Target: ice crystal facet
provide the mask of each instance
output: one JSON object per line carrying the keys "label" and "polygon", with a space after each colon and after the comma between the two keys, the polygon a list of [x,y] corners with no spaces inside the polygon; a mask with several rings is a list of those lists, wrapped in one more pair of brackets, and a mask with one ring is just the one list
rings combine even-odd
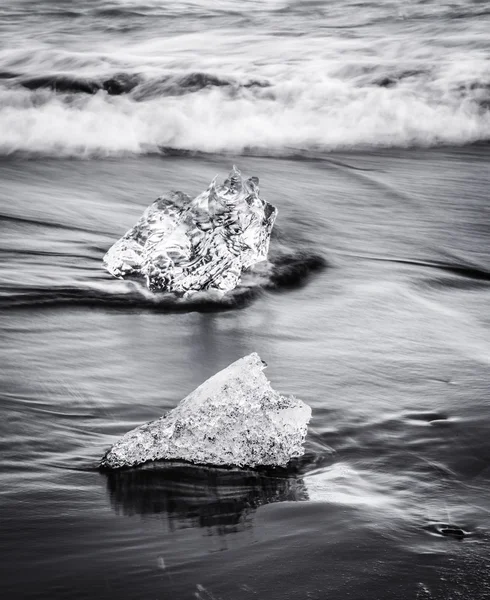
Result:
{"label": "ice crystal facet", "polygon": [[212,290],[223,294],[235,288],[240,281],[242,271],[267,258],[271,233],[277,213],[277,209],[259,197],[258,179],[253,177],[245,181],[235,166],[224,184],[217,186],[215,178],[207,190],[193,199],[181,192],[172,192],[157,199],[130,230],[109,249],[104,258],[106,269],[116,277],[143,277],[149,289],[174,292],[178,294],[189,295],[197,291]]}

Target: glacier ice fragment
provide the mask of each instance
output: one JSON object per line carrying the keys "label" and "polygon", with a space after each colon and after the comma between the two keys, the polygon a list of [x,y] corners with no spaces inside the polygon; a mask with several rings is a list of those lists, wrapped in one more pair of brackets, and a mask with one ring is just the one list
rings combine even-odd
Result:
{"label": "glacier ice fragment", "polygon": [[244,180],[235,166],[223,185],[216,185],[216,177],[207,190],[193,199],[181,192],[172,192],[157,199],[144,213],[135,226],[113,245],[104,256],[105,267],[114,277],[144,277],[148,289],[172,292],[186,296],[198,291],[213,290],[223,294],[234,289],[240,283],[242,271],[267,258],[271,233],[277,213],[277,209],[259,197],[258,179],[254,177]]}
{"label": "glacier ice fragment", "polygon": [[310,407],[297,398],[282,396],[273,390],[263,372],[265,365],[256,352],[240,359],[210,378],[180,402],[178,406],[157,420],[145,424],[127,433],[110,448],[100,463],[102,468],[122,468],[160,459],[171,460],[183,460],[194,463],[221,466],[284,466],[293,458],[302,456],[304,452],[303,446],[311,413]]}

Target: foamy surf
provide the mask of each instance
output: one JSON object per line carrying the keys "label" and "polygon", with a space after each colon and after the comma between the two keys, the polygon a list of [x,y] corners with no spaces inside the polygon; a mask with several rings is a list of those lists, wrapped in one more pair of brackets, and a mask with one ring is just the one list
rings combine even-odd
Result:
{"label": "foamy surf", "polygon": [[272,83],[267,87],[254,88],[233,85],[207,86],[199,90],[177,95],[166,95],[137,99],[138,85],[131,93],[115,96],[102,89],[93,94],[65,92],[44,88],[32,90],[11,84],[0,91],[0,151],[3,155],[19,152],[56,156],[106,156],[130,153],[139,154],[159,152],[164,148],[216,153],[269,152],[273,154],[287,154],[290,148],[336,150],[357,147],[424,147],[443,144],[465,144],[490,139],[490,113],[484,103],[482,88],[451,86],[446,82],[413,76],[410,80],[385,86],[326,77],[315,81],[306,78]]}
{"label": "foamy surf", "polygon": [[[358,148],[415,147],[468,144],[490,140],[490,79],[487,16],[481,5],[455,1],[451,6],[397,3],[358,6],[347,2],[247,2],[240,8],[226,0],[220,3],[102,2],[75,7],[67,13],[52,2],[44,2],[51,28],[27,39],[19,31],[19,12],[1,9],[5,22],[5,48],[0,53],[0,155],[20,153],[58,157],[83,157],[157,153],[163,149],[212,153],[255,153],[281,155],[313,150],[330,151]],[[380,26],[391,28],[392,36],[380,36]]]}

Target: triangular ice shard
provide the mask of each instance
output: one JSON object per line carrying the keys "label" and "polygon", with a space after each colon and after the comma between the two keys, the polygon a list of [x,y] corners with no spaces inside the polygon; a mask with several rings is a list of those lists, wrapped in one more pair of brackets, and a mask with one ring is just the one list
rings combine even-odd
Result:
{"label": "triangular ice shard", "polygon": [[303,446],[311,413],[310,407],[296,398],[282,396],[273,390],[263,372],[265,365],[256,353],[252,353],[227,367],[209,379],[188,396],[174,409],[155,421],[143,425],[127,433],[106,453],[101,463],[102,468],[116,468],[127,467],[159,459],[188,461],[193,463],[228,466],[253,467],[261,465],[284,466],[293,458],[302,456],[304,452]]}

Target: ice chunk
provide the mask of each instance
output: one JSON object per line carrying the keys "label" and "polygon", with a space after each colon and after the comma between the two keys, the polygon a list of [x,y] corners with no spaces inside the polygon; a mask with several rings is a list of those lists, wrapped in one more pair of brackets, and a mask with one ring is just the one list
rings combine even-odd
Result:
{"label": "ice chunk", "polygon": [[125,434],[106,454],[102,460],[101,467],[108,468],[127,467],[158,459],[183,460],[198,464],[247,466],[254,467],[261,465],[284,466],[293,458],[303,455],[303,446],[311,413],[310,407],[296,398],[282,396],[273,390],[263,372],[265,364],[255,352],[238,360],[206,381],[193,392],[180,402],[178,406],[159,419],[143,425]]}
{"label": "ice chunk", "polygon": [[149,289],[167,291],[188,295],[196,291],[215,290],[222,294],[235,288],[240,282],[242,271],[267,258],[271,233],[277,213],[277,209],[259,197],[258,179],[253,177],[245,181],[235,166],[224,184],[217,186],[215,178],[207,190],[192,200],[183,192],[173,192],[158,199],[147,209],[136,225],[111,247],[104,257],[105,268],[116,277],[143,277]]}

